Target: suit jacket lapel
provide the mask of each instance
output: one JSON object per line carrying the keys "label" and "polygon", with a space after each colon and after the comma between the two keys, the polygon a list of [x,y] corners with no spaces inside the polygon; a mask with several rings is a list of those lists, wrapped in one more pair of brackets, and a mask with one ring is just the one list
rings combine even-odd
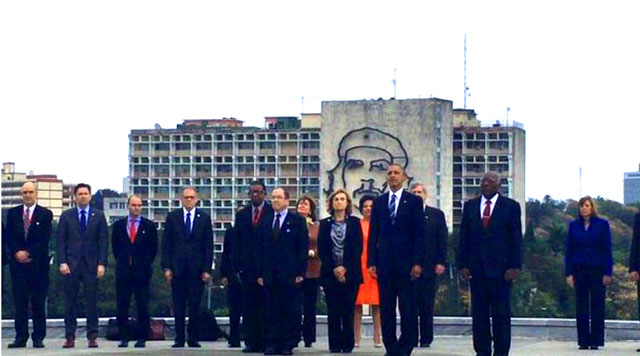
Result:
{"label": "suit jacket lapel", "polygon": [[407,194],[411,194],[403,190],[401,194],[400,200],[397,202],[398,206],[396,212],[396,220],[405,213],[406,209],[406,205],[408,197]]}
{"label": "suit jacket lapel", "polygon": [[472,221],[474,225],[478,225],[481,228],[483,228],[482,221],[480,215],[480,210],[481,198],[480,197],[476,198],[473,204],[471,204],[472,208],[471,217],[472,215]]}
{"label": "suit jacket lapel", "polygon": [[502,198],[503,197],[499,195],[492,212],[488,228],[490,228],[494,224],[494,220],[500,217],[499,216],[499,215],[502,211],[502,207],[504,203]]}

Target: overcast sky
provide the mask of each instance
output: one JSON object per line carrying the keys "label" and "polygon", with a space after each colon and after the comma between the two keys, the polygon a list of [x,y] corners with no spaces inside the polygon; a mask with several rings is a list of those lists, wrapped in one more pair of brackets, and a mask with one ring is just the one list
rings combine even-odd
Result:
{"label": "overcast sky", "polygon": [[583,166],[582,193],[623,201],[623,172],[637,171],[640,158],[638,99],[640,51],[638,47],[640,26],[634,1],[503,1],[415,1],[288,1],[20,1],[0,2],[0,159],[15,162],[17,170],[56,174],[67,182],[89,182],[96,188],[122,189],[122,178],[128,175],[128,134],[131,129],[153,128],[155,122],[168,129],[187,119],[214,119],[231,116],[246,121],[245,125],[263,126],[263,116],[297,116],[302,112],[320,112],[320,101],[388,98],[394,95],[392,80],[397,67],[397,99],[436,97],[453,101],[455,108],[463,108],[463,40],[467,34],[467,83],[471,94],[466,103],[483,121],[504,120],[509,106],[509,119],[523,123],[527,133],[526,197],[541,199],[546,193],[557,199],[579,198],[579,166]]}

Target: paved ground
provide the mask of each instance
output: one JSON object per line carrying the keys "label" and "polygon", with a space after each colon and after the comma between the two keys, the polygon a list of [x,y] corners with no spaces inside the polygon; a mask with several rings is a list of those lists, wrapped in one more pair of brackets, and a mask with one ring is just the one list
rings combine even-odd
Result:
{"label": "paved ground", "polygon": [[[35,349],[30,347],[23,349],[7,349],[8,340],[3,340],[2,355],[98,355],[118,355],[129,354],[163,356],[176,355],[219,355],[223,356],[238,355],[245,355],[238,349],[228,349],[225,342],[204,342],[202,349],[187,349],[178,350],[170,348],[172,341],[165,341],[147,342],[147,349],[134,349],[131,345],[128,349],[118,348],[116,342],[99,339],[100,348],[96,349],[87,349],[85,340],[79,339],[74,350],[62,350],[63,339],[46,339],[44,349]],[[579,351],[575,343],[571,341],[551,341],[534,339],[516,338],[512,344],[512,356],[537,355],[567,356],[574,355],[637,355],[636,348],[640,347],[640,343],[627,341],[621,342],[609,342],[604,349],[597,351]],[[430,349],[416,349],[412,355],[441,356],[474,355],[470,337],[438,337]],[[295,350],[294,354],[301,355],[330,355],[327,351],[327,341],[324,337],[310,349],[301,348]],[[374,349],[371,340],[365,339],[362,347],[354,351],[354,355],[384,355],[383,349]]]}

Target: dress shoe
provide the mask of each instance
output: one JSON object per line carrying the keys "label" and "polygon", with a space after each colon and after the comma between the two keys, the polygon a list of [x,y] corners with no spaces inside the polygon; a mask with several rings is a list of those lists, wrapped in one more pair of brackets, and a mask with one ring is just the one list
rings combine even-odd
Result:
{"label": "dress shoe", "polygon": [[598,350],[599,346],[597,345],[591,345],[589,348],[592,350]]}
{"label": "dress shoe", "polygon": [[33,347],[36,348],[43,348],[45,347],[42,340],[34,340],[33,343]]}
{"label": "dress shoe", "polygon": [[185,344],[185,342],[181,340],[175,340],[173,346],[172,344],[172,348],[183,348]]}
{"label": "dress shoe", "polygon": [[340,349],[330,349],[330,353],[340,353],[343,351]]}
{"label": "dress shoe", "polygon": [[284,349],[286,350],[282,350],[281,355],[293,355],[293,351],[290,349]]}
{"label": "dress shoe", "polygon": [[430,347],[430,343],[425,342],[421,342],[419,346],[422,348],[428,348]]}
{"label": "dress shoe", "polygon": [[26,340],[15,340],[15,341],[9,344],[8,343],[8,348],[22,348],[26,347]]}
{"label": "dress shoe", "polygon": [[342,352],[345,353],[352,353],[352,349],[343,349]]}
{"label": "dress shoe", "polygon": [[188,347],[193,348],[201,348],[201,344],[197,341],[193,340],[195,341],[189,341],[187,342],[188,346]]}
{"label": "dress shoe", "polygon": [[97,339],[89,339],[88,342],[88,347],[91,348],[98,348],[98,344],[96,340]]}
{"label": "dress shoe", "polygon": [[579,350],[587,350],[589,347],[586,345],[579,345]]}
{"label": "dress shoe", "polygon": [[134,347],[137,348],[145,348],[146,344],[146,341],[144,340],[139,340],[135,343]]}
{"label": "dress shoe", "polygon": [[65,348],[74,348],[75,344],[75,338],[73,337],[68,336],[65,341],[65,342],[62,347]]}
{"label": "dress shoe", "polygon": [[123,340],[119,343],[118,347],[120,348],[124,348],[128,347],[128,342],[127,340]]}
{"label": "dress shoe", "polygon": [[228,347],[231,348],[239,348],[241,346],[240,343],[241,342],[230,342],[229,344],[228,342]]}
{"label": "dress shoe", "polygon": [[244,353],[259,353],[263,351],[257,347],[247,346],[241,351]]}
{"label": "dress shoe", "polygon": [[310,342],[305,342],[305,348],[310,348],[312,347],[312,343]]}
{"label": "dress shoe", "polygon": [[267,347],[264,352],[264,355],[277,355],[277,353],[275,349],[271,347]]}

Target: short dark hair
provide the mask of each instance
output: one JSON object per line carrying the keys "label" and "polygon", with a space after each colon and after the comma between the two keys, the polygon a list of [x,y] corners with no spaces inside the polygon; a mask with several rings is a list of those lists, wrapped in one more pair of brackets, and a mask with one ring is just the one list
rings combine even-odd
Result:
{"label": "short dark hair", "polygon": [[358,207],[360,211],[360,213],[362,213],[364,205],[369,200],[373,202],[376,198],[374,196],[370,195],[366,195],[362,197],[361,197],[359,201],[359,205]]}
{"label": "short dark hair", "polygon": [[276,189],[280,189],[283,190],[283,193],[285,197],[286,200],[290,199],[290,197],[289,193],[286,188],[285,188],[282,186],[278,186],[273,189],[274,192]]}
{"label": "short dark hair", "polygon": [[313,220],[311,221],[315,221],[317,220],[316,211],[316,204],[314,200],[311,196],[307,195],[302,195],[304,196],[300,197],[296,203],[296,211],[298,206],[302,201],[307,201],[310,207],[309,217]]}
{"label": "short dark hair", "polygon": [[260,185],[266,193],[266,187],[263,181],[261,180],[253,180],[249,183],[249,187],[257,185]]}
{"label": "short dark hair", "polygon": [[89,184],[83,183],[78,183],[74,188],[74,195],[78,193],[76,192],[81,188],[86,188],[88,189],[90,194],[91,194],[91,186]]}

